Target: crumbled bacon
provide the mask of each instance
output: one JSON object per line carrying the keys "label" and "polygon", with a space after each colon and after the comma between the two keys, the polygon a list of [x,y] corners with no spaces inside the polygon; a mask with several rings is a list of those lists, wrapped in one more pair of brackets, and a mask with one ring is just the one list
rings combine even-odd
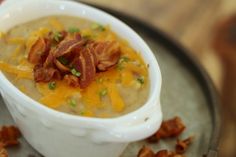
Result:
{"label": "crumbled bacon", "polygon": [[[36,82],[48,82],[54,79],[59,79],[63,78],[67,81],[69,85],[76,87],[78,86],[78,81],[80,87],[83,88],[87,87],[95,78],[96,72],[102,71],[106,71],[117,63],[120,57],[120,48],[118,43],[113,41],[99,42],[94,41],[82,38],[80,34],[76,33],[72,35],[64,31],[62,31],[58,37],[61,37],[56,42],[53,36],[52,31],[47,38],[39,38],[36,42],[31,48],[28,58],[31,63],[35,64],[34,71],[34,78]],[[71,76],[71,70],[73,68],[82,74],[79,76]],[[68,63],[61,62],[61,58],[65,59]],[[53,44],[56,47],[52,47]]]}
{"label": "crumbled bacon", "polygon": [[166,150],[161,150],[157,152],[155,156],[156,157],[168,157],[168,151]]}
{"label": "crumbled bacon", "polygon": [[8,157],[8,154],[6,150],[1,144],[0,142],[0,157]]}
{"label": "crumbled bacon", "polygon": [[21,136],[19,129],[13,126],[8,126],[10,127],[3,126],[0,131],[0,144],[4,147],[12,146],[20,144],[19,143],[17,139]]}
{"label": "crumbled bacon", "polygon": [[185,152],[190,144],[192,143],[193,137],[188,137],[188,138],[184,140],[179,140],[178,138],[175,149],[178,154],[182,154],[185,153]]}
{"label": "crumbled bacon", "polygon": [[184,157],[183,155],[179,154],[176,152],[165,150],[161,150],[155,153],[154,154],[153,150],[146,146],[143,146],[140,150],[137,156],[138,157]]}
{"label": "crumbled bacon", "polygon": [[94,57],[90,50],[91,49],[85,48],[81,51],[80,52],[78,58],[77,57],[74,61],[74,65],[76,69],[77,70],[81,72],[80,81],[79,79],[80,85],[80,87],[83,88],[87,87],[95,78],[96,71]]}
{"label": "crumbled bacon", "polygon": [[153,151],[148,147],[147,146],[143,146],[140,150],[138,154],[138,157],[155,157],[155,155]]}
{"label": "crumbled bacon", "polygon": [[94,53],[96,57],[98,62],[97,64],[97,68],[101,71],[105,71],[110,67],[116,64],[118,61],[120,57],[120,48],[118,43],[113,41],[112,42],[108,41],[109,42],[99,42],[90,44],[89,46],[92,51],[94,51]]}
{"label": "crumbled bacon", "polygon": [[55,59],[54,62],[57,68],[62,72],[69,72],[70,70],[68,66],[67,68],[67,66],[62,64],[59,60]]}
{"label": "crumbled bacon", "polygon": [[160,139],[164,138],[175,137],[179,135],[184,131],[185,127],[185,126],[182,121],[179,117],[175,117],[175,118],[165,121],[163,121],[160,128],[155,134],[148,138],[148,141],[151,142],[156,142]]}
{"label": "crumbled bacon", "polygon": [[34,80],[37,82],[48,82],[52,80],[53,79],[61,79],[61,75],[59,71],[56,69],[52,67],[46,68],[45,68],[40,64],[36,65],[35,64],[34,71]]}
{"label": "crumbled bacon", "polygon": [[30,49],[29,52],[28,58],[29,62],[34,63],[32,64],[37,64],[42,62],[42,56],[43,56],[46,49],[47,49],[47,45],[46,41],[42,38],[38,38],[38,39],[33,45]]}
{"label": "crumbled bacon", "polygon": [[75,75],[71,75],[67,74],[69,75],[65,75],[63,79],[67,82],[67,84],[73,87],[78,87],[79,85],[79,81],[78,77],[74,76]]}

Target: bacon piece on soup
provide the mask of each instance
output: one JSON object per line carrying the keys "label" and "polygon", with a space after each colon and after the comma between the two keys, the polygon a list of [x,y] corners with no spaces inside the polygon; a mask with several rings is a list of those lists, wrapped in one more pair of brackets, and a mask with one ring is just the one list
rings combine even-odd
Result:
{"label": "bacon piece on soup", "polygon": [[61,42],[56,48],[54,52],[56,58],[64,55],[79,47],[81,47],[86,43],[85,40],[79,40],[76,38],[72,38],[74,39],[66,39]]}
{"label": "bacon piece on soup", "polygon": [[63,79],[67,82],[67,84],[73,87],[78,87],[79,85],[79,78],[73,75],[68,75],[70,74],[66,75],[65,75]]}
{"label": "bacon piece on soup", "polygon": [[40,64],[39,64],[35,66],[34,69],[34,80],[37,82],[48,82],[52,80],[53,79],[61,79],[61,75],[59,71],[56,69],[52,67],[46,68],[45,68]]}
{"label": "bacon piece on soup", "polygon": [[189,145],[192,143],[193,137],[188,137],[188,138],[184,140],[179,140],[178,138],[176,145],[175,150],[178,154],[182,154],[185,153]]}
{"label": "bacon piece on soup", "polygon": [[155,134],[148,138],[148,141],[151,142],[156,142],[160,139],[162,139],[172,137],[176,137],[182,133],[184,131],[185,127],[185,126],[182,121],[179,117],[173,117],[175,118],[165,121],[163,121],[160,128]]}
{"label": "bacon piece on soup", "polygon": [[42,63],[43,61],[43,56],[45,55],[46,51],[50,51],[48,49],[50,48],[49,43],[46,39],[40,38],[38,38],[38,39],[32,46],[29,51],[28,58],[29,62],[33,63],[34,64]]}
{"label": "bacon piece on soup", "polygon": [[57,68],[62,72],[69,72],[70,70],[66,65],[62,64],[59,60],[55,59],[54,62]]}
{"label": "bacon piece on soup", "polygon": [[96,70],[95,64],[95,60],[94,56],[89,48],[84,48],[78,53],[79,55],[73,62],[75,69],[81,73],[80,80],[79,78],[80,87],[83,88],[87,87],[95,78]]}
{"label": "bacon piece on soup", "polygon": [[[74,39],[66,39],[62,41],[58,44],[56,48],[50,50],[49,54],[45,62],[44,63],[44,67],[48,67],[52,66],[53,62],[57,62],[56,59],[67,54],[72,52],[75,49],[79,47],[81,47],[86,43],[84,42],[86,41],[82,40],[76,38],[72,38]],[[62,68],[62,64],[61,66],[58,62],[56,65],[59,69]],[[63,70],[65,70],[65,67],[63,67]]]}
{"label": "bacon piece on soup", "polygon": [[109,69],[108,68],[116,64],[118,61],[120,57],[120,47],[118,43],[114,41],[109,41],[105,42],[96,42],[89,44],[89,47],[91,50],[95,55],[97,60],[97,66],[96,64],[97,69],[101,71],[105,71]]}
{"label": "bacon piece on soup", "polygon": [[50,38],[54,44],[56,44],[60,42],[66,38],[68,34],[66,31],[58,31],[60,32],[57,31],[55,32],[50,32],[49,35]]}
{"label": "bacon piece on soup", "polygon": [[19,129],[13,126],[3,126],[0,131],[0,145],[4,146],[2,147],[7,147],[12,146],[20,144],[19,143],[18,139],[21,135],[20,131],[18,130]]}

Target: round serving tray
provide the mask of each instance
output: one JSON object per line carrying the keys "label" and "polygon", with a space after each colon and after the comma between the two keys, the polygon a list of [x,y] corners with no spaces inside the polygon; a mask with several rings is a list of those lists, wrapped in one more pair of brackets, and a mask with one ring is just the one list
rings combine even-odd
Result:
{"label": "round serving tray", "polygon": [[[194,136],[194,141],[185,154],[185,156],[192,157],[198,157],[206,154],[209,157],[216,157],[219,140],[220,124],[218,96],[214,87],[207,74],[195,59],[178,43],[158,29],[146,24],[139,20],[116,11],[106,8],[95,6],[117,17],[126,23],[137,32],[141,35],[151,48],[157,59],[162,73],[163,83],[161,94],[161,101],[164,118],[165,119],[171,118],[175,116],[180,116],[186,125],[186,129],[179,138],[186,138],[189,136]],[[176,139],[161,140],[158,144],[148,144],[145,140],[132,143],[129,145],[121,157],[135,157],[142,146],[147,145],[151,147],[156,151],[163,149],[175,150],[174,149]],[[35,157],[40,157],[40,154],[35,151],[22,137],[20,140],[21,144],[19,147],[11,148],[9,150],[9,157],[26,157],[30,156]],[[12,119],[3,102],[0,96],[0,125],[5,125],[14,124]]]}

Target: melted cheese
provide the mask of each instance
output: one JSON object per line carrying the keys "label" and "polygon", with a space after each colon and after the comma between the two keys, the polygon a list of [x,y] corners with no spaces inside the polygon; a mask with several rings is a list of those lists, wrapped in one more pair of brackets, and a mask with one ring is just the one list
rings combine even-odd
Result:
{"label": "melted cheese", "polygon": [[0,70],[4,71],[8,73],[18,75],[16,76],[20,78],[33,79],[33,74],[32,69],[24,68],[23,68],[19,66],[15,66],[5,63],[1,61],[0,62]]}
{"label": "melted cheese", "polygon": [[44,104],[51,108],[56,108],[63,104],[67,103],[68,99],[74,95],[75,94],[79,92],[79,89],[77,88],[70,87],[66,82],[62,81],[57,81],[56,84],[56,88],[53,90],[52,90],[48,88],[48,83],[36,83],[36,86],[39,92],[41,93],[42,97],[39,101],[40,102],[43,104]]}
{"label": "melted cheese", "polygon": [[61,23],[55,18],[51,18],[49,22],[49,23],[52,27],[58,31],[60,31],[64,30],[64,26],[61,24],[63,23]]}
{"label": "melted cheese", "polygon": [[7,43],[10,44],[24,44],[25,43],[25,39],[21,37],[15,37],[13,38],[12,36],[11,38],[7,38]]}

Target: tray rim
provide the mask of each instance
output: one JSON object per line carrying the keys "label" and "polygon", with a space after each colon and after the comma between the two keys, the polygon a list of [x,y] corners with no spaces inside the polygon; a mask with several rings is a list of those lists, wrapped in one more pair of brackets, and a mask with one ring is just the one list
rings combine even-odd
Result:
{"label": "tray rim", "polygon": [[188,65],[187,68],[191,74],[195,76],[201,87],[206,97],[208,104],[208,108],[212,115],[211,119],[213,126],[210,142],[208,150],[205,155],[208,157],[218,157],[218,151],[220,142],[221,128],[222,124],[221,117],[222,117],[221,106],[219,98],[219,94],[212,80],[205,69],[200,63],[194,55],[178,41],[170,36],[170,35],[161,30],[159,27],[151,25],[151,24],[144,21],[134,16],[118,11],[114,9],[96,4],[89,3],[82,1],[79,2],[89,5],[107,12],[112,15],[121,20],[129,26],[129,25],[126,21],[137,24],[139,27],[144,28],[143,31],[150,35],[152,39],[153,38],[158,41],[162,43],[165,48],[170,50],[171,54],[181,60],[184,65]]}

